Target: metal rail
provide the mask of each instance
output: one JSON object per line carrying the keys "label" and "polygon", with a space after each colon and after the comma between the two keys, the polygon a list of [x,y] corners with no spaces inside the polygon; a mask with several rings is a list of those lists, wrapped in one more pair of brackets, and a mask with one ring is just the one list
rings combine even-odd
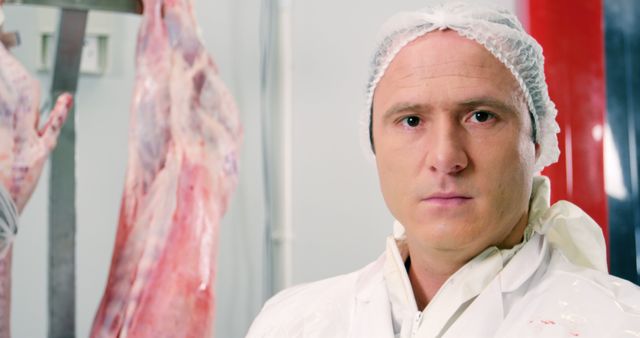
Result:
{"label": "metal rail", "polygon": [[292,56],[291,43],[291,0],[263,0],[262,6],[261,47],[261,111],[263,146],[263,166],[265,190],[265,208],[267,213],[265,218],[266,252],[264,264],[265,298],[269,298],[278,291],[291,285],[292,275],[292,243],[293,239],[291,163],[292,159],[291,137],[292,133],[292,89],[291,60]]}
{"label": "metal rail", "polygon": [[71,9],[88,11],[92,10],[111,11],[116,12],[133,13],[142,14],[142,2],[139,0],[5,0],[5,4],[15,4],[36,5],[57,7],[63,9]]}
{"label": "metal rail", "polygon": [[[76,211],[75,207],[76,195],[75,154],[76,156],[75,109],[71,109],[68,116],[68,121],[62,129],[57,146],[51,156],[51,167],[49,197],[49,256],[48,311],[49,317],[48,336],[52,338],[75,337],[75,292],[76,286],[75,259]],[[63,92],[76,93],[81,57],[88,14],[86,10],[62,9],[59,23],[57,48],[51,93],[53,102],[57,96]]]}

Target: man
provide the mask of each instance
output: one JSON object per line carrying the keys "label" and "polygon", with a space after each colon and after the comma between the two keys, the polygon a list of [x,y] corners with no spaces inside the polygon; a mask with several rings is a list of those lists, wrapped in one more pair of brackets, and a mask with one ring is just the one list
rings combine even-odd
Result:
{"label": "man", "polygon": [[607,274],[604,240],[599,226],[575,205],[564,201],[549,207],[549,180],[535,174],[558,159],[556,110],[547,93],[541,48],[525,31],[514,16],[504,11],[465,3],[449,3],[397,15],[386,24],[375,57],[369,91],[368,131],[385,201],[403,231],[387,241],[387,250],[377,261],[354,273],[282,291],[267,303],[249,331],[248,337],[615,337],[640,335],[640,288],[630,283]]}

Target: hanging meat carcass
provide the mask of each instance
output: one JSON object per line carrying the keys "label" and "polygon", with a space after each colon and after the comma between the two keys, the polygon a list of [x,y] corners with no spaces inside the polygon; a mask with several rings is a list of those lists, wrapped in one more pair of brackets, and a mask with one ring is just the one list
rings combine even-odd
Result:
{"label": "hanging meat carcass", "polygon": [[93,325],[90,337],[211,337],[213,327],[215,266],[219,223],[237,183],[237,153],[242,133],[237,110],[233,99],[219,77],[216,67],[206,52],[200,39],[190,0],[145,0],[143,19],[138,38],[136,82],[131,117],[128,166],[117,234],[107,286]]}
{"label": "hanging meat carcass", "polygon": [[[40,89],[38,83],[9,51],[5,45],[5,41],[15,41],[11,37],[3,33],[0,21],[0,183],[14,202],[18,212],[21,212],[35,188],[48,155],[55,146],[60,131],[72,103],[72,95],[64,94],[59,97],[44,126],[39,128],[40,114],[39,110],[40,98]],[[0,337],[5,338],[10,336],[11,280],[12,240],[18,228],[10,227],[4,222],[5,226],[0,228]],[[0,0],[0,19],[3,17]]]}

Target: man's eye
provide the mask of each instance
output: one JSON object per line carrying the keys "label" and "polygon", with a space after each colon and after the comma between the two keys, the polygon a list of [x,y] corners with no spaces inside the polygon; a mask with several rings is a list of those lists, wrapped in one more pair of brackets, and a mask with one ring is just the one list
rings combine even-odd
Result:
{"label": "man's eye", "polygon": [[409,116],[402,119],[402,123],[407,126],[413,128],[419,126],[420,122],[421,121],[419,117],[415,116]]}
{"label": "man's eye", "polygon": [[470,118],[472,122],[479,123],[483,123],[495,118],[495,114],[485,111],[477,111],[472,114]]}

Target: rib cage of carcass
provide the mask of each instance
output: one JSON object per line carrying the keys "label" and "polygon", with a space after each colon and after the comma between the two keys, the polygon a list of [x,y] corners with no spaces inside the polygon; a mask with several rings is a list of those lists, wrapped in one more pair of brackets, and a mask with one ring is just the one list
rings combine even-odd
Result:
{"label": "rib cage of carcass", "polygon": [[143,18],[138,38],[136,83],[131,113],[128,166],[117,234],[107,286],[91,332],[91,337],[211,337],[213,328],[215,267],[219,224],[237,182],[237,154],[242,132],[235,103],[219,76],[215,65],[202,44],[194,16],[191,0],[145,0]]}

